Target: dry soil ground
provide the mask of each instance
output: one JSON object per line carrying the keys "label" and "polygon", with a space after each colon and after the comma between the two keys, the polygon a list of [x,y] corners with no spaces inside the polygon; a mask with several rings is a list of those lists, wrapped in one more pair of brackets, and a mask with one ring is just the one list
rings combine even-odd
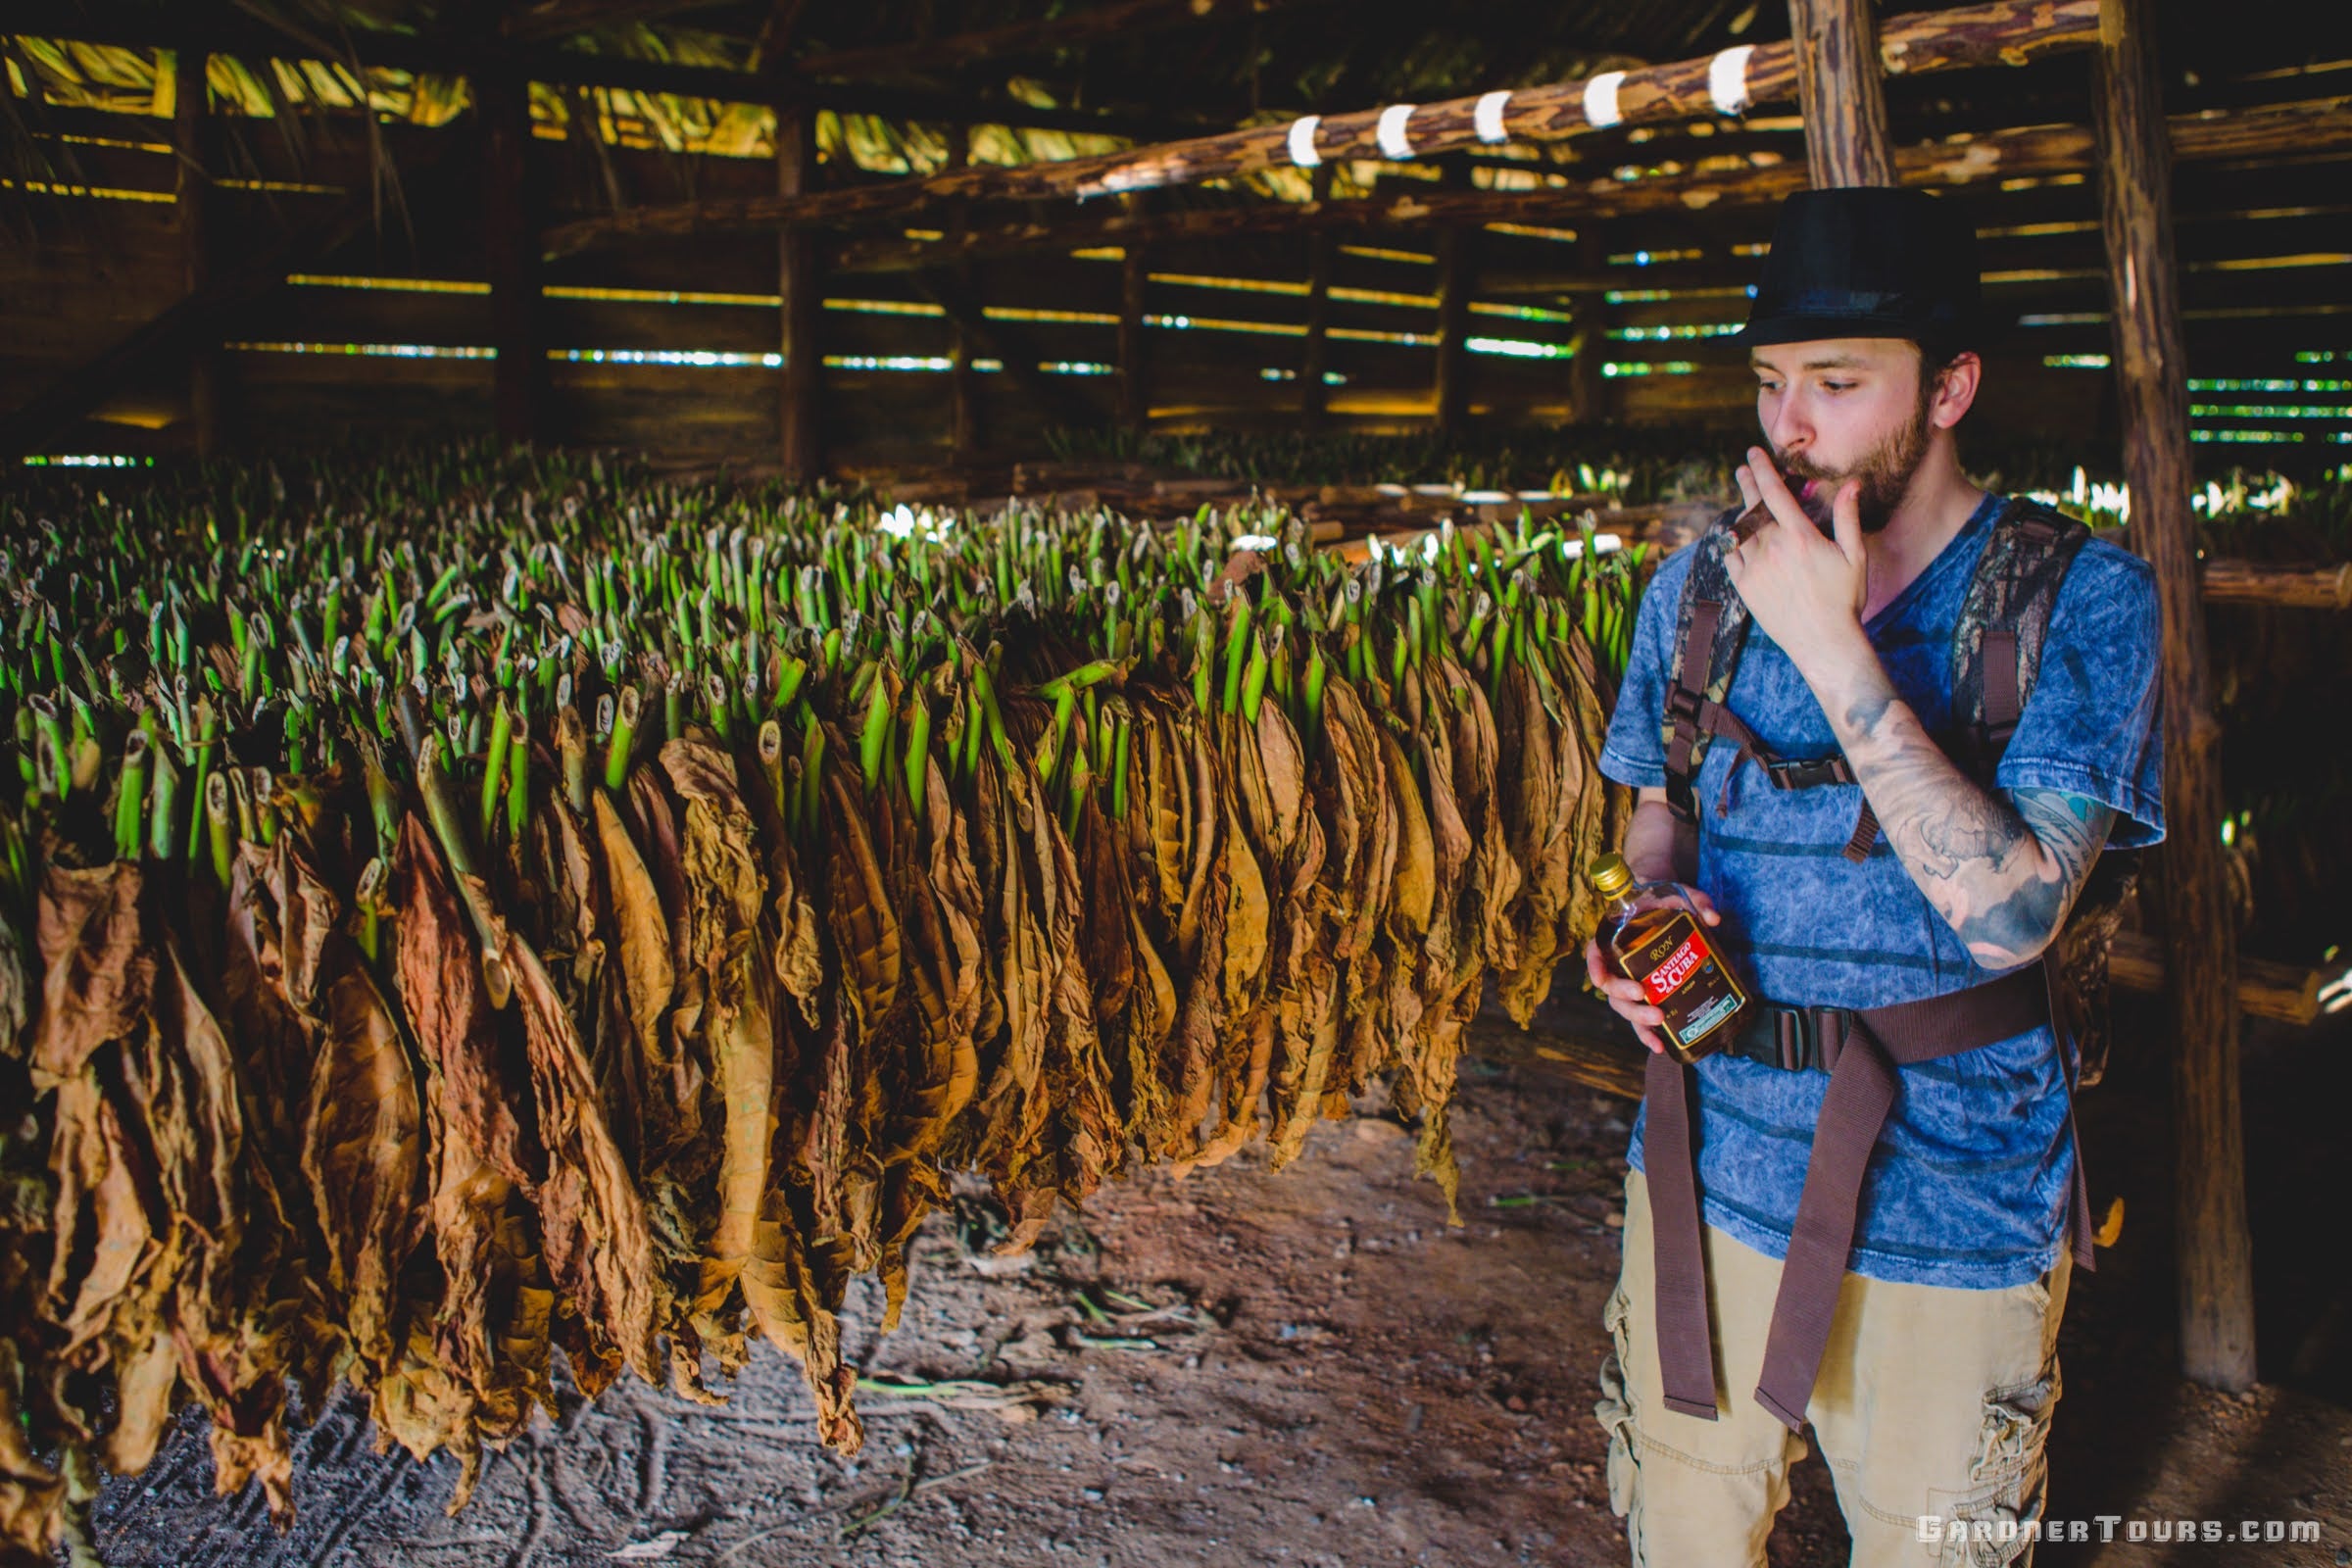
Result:
{"label": "dry soil ground", "polygon": [[[1379,1119],[1320,1128],[1304,1161],[1276,1176],[1252,1155],[1180,1182],[1156,1171],[1107,1192],[1018,1266],[989,1257],[990,1213],[975,1197],[922,1235],[906,1324],[877,1339],[877,1293],[853,1297],[851,1344],[870,1378],[924,1387],[860,1396],[869,1440],[854,1459],[818,1447],[796,1369],[764,1350],[720,1409],[696,1408],[641,1386],[618,1385],[594,1405],[565,1391],[564,1414],[491,1461],[471,1506],[446,1517],[456,1466],[377,1455],[356,1400],[335,1401],[297,1440],[300,1522],[278,1537],[255,1494],[215,1499],[201,1425],[190,1420],[145,1475],[113,1482],[98,1507],[98,1541],[108,1562],[233,1568],[401,1562],[442,1568],[665,1561],[678,1564],[1102,1565],[1607,1564],[1626,1560],[1592,1414],[1602,1303],[1618,1265],[1617,1195],[1631,1105],[1572,1085],[1471,1062],[1458,1105],[1464,1227],[1449,1229],[1437,1190],[1412,1178],[1410,1137]],[[2168,1078],[2155,1051],[2128,1052],[2083,1108],[2094,1193],[2128,1200],[2123,1237],[2076,1286],[2061,1347],[2066,1389],[2053,1439],[2053,1514],[2319,1521],[2319,1546],[2132,1545],[2044,1548],[2044,1565],[2352,1563],[2352,1268],[2346,1264],[2341,1125],[2352,1097],[2352,1026],[2251,1036],[2245,1073],[2264,1383],[2246,1397],[2211,1394],[2178,1378],[2169,1228]],[[1826,1469],[1806,1461],[1771,1544],[1774,1568],[1843,1563],[1846,1541]]]}

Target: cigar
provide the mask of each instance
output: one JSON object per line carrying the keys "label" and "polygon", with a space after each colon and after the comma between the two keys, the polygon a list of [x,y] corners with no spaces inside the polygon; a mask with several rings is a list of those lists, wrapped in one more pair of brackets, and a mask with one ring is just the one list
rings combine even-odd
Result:
{"label": "cigar", "polygon": [[1736,546],[1744,544],[1767,523],[1773,520],[1773,515],[1764,500],[1760,500],[1732,522],[1731,526]]}

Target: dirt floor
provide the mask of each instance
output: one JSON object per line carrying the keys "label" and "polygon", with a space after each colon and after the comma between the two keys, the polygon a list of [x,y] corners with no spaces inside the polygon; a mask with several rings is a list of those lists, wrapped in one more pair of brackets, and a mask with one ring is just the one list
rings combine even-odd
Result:
{"label": "dirt floor", "polygon": [[[922,1233],[906,1325],[877,1340],[878,1291],[853,1297],[849,1344],[870,1379],[923,1387],[860,1396],[869,1440],[855,1460],[819,1448],[796,1368],[764,1350],[722,1409],[703,1409],[625,1383],[592,1405],[564,1390],[564,1413],[490,1462],[471,1506],[446,1517],[456,1466],[376,1455],[358,1400],[337,1402],[297,1439],[298,1526],[276,1536],[257,1494],[215,1499],[201,1423],[190,1419],[145,1475],[112,1483],[98,1507],[98,1544],[113,1565],[413,1564],[449,1568],[650,1561],[684,1564],[1101,1565],[1608,1564],[1627,1557],[1603,1480],[1604,1440],[1592,1417],[1602,1303],[1619,1264],[1619,1179],[1632,1103],[1554,1079],[1470,1062],[1457,1110],[1465,1227],[1450,1230],[1435,1187],[1412,1179],[1410,1136],[1380,1119],[1320,1128],[1304,1161],[1277,1176],[1250,1154],[1181,1182],[1155,1171],[1107,1192],[1023,1261],[991,1258],[988,1205],[974,1197]],[[2342,1125],[2352,1101],[2352,1013],[2318,1029],[2252,1032],[2244,1064],[2263,1384],[2244,1397],[2205,1392],[2178,1378],[2170,1245],[2169,1082],[2159,1054],[2126,1052],[2083,1109],[2094,1200],[2127,1200],[2123,1236],[2076,1285],[2061,1346],[2066,1390],[2052,1440],[2052,1516],[2320,1522],[2320,1545],[2129,1544],[2044,1547],[2043,1565],[2352,1564],[2352,1263],[2347,1263]],[[1847,1544],[1827,1470],[1808,1459],[1771,1544],[1773,1568],[1843,1563]],[[2125,1040],[2146,1029],[2145,1007],[2121,1019]]]}

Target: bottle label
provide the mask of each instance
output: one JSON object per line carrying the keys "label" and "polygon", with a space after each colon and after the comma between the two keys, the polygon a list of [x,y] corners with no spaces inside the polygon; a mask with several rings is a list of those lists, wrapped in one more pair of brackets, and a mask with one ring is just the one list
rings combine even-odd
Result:
{"label": "bottle label", "polygon": [[1693,928],[1662,962],[1643,976],[1642,982],[1648,1000],[1654,1005],[1661,1004],[1712,956],[1711,951],[1702,936]]}
{"label": "bottle label", "polygon": [[1686,1056],[1698,1042],[1738,1016],[1747,1004],[1745,995],[1704,934],[1689,916],[1678,912],[1639,932],[1623,953],[1623,971],[1639,978],[1648,1002],[1663,1010],[1667,1034]]}

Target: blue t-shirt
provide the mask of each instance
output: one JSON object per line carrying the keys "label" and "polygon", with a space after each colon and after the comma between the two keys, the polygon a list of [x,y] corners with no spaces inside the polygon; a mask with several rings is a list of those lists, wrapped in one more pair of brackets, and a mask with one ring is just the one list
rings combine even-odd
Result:
{"label": "blue t-shirt", "polygon": [[[2054,1264],[2063,1238],[2073,1166],[2063,1062],[2049,1028],[1900,1070],[1898,1094],[1867,1170],[1850,1270],[1877,1280],[1998,1290],[2033,1280]],[[1739,749],[1720,740],[1709,747],[1694,786],[1699,814],[1697,882],[1721,911],[1726,944],[1764,997],[1782,1004],[1866,1007],[1957,991],[1991,979],[1919,891],[1883,837],[1862,865],[1842,858],[1862,801],[1858,785],[1777,791],[1753,764],[1735,783],[1728,816],[1716,805]],[[2158,605],[2148,565],[2110,543],[2090,541],[2072,564],[2055,604],[2035,683],[1995,776],[1999,789],[2048,788],[2090,798],[2115,809],[2110,846],[2146,846],[2162,839]],[[1780,1069],[1718,1054],[1697,1063],[1693,1115],[1705,1220],[1771,1256],[1785,1257],[1829,1074]],[[1990,495],[1936,560],[1865,627],[1894,686],[1932,734],[1949,724],[1952,631],[2001,500]],[[1600,766],[1609,777],[1636,787],[1665,783],[1661,721],[1679,601],[1692,555],[1687,548],[1662,564],[1645,594]],[[1726,704],[1781,758],[1818,759],[1838,750],[1830,723],[1785,652],[1751,622]],[[1642,1167],[1643,1118],[1637,1117],[1629,1161]]]}

